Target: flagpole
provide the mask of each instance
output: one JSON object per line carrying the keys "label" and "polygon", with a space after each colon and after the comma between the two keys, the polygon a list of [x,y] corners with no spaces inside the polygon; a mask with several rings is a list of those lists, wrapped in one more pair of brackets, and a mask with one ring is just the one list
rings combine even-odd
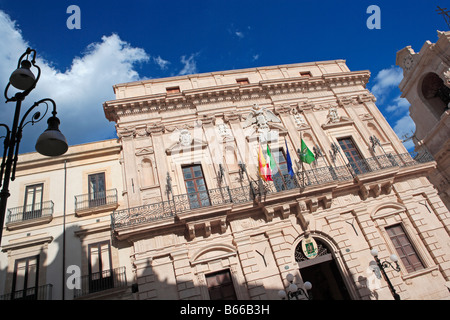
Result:
{"label": "flagpole", "polygon": [[[304,169],[304,162],[300,159],[302,171],[302,180],[303,186],[305,186]],[[302,131],[300,131],[300,152],[302,152]]]}

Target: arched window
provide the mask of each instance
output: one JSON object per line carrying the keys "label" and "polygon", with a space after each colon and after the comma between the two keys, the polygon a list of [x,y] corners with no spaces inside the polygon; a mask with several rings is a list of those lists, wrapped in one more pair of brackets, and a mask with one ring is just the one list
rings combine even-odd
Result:
{"label": "arched window", "polygon": [[424,78],[422,82],[422,94],[431,112],[439,119],[443,112],[448,109],[448,105],[450,102],[450,89],[445,85],[443,81],[437,74],[433,73],[428,73]]}

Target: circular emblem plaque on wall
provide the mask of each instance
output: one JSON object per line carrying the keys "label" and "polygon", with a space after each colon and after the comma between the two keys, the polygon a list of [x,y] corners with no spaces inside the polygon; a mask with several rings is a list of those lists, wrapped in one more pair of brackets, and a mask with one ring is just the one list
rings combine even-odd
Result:
{"label": "circular emblem plaque on wall", "polygon": [[308,238],[303,239],[301,243],[302,250],[304,254],[308,259],[312,259],[316,257],[318,254],[318,247],[316,242],[312,237],[308,237]]}

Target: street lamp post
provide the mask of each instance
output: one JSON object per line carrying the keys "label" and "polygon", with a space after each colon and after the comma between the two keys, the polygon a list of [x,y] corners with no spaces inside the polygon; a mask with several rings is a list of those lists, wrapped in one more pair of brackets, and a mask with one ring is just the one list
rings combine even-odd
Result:
{"label": "street lamp post", "polygon": [[[68,145],[65,137],[59,130],[59,120],[56,116],[56,105],[54,101],[48,98],[37,101],[27,110],[20,120],[21,106],[25,98],[35,87],[41,75],[41,71],[38,65],[36,65],[36,50],[29,48],[19,58],[17,69],[13,72],[5,89],[4,95],[6,99],[6,103],[11,102],[16,102],[13,124],[11,128],[5,124],[0,123],[0,127],[6,128],[6,135],[1,137],[4,138],[4,150],[0,170],[0,186],[2,189],[0,192],[0,244],[3,229],[3,225],[6,211],[7,200],[10,195],[9,190],[9,182],[15,180],[15,174],[23,128],[30,123],[33,125],[43,119],[48,111],[50,103],[52,107],[52,116],[47,120],[48,128],[39,137],[35,145],[36,151],[45,156],[58,156],[63,154],[68,150]],[[30,120],[26,121],[31,112],[37,107],[45,104],[46,108],[42,116],[40,111],[35,111]],[[10,86],[20,90],[11,97],[7,96]],[[31,67],[36,68],[38,72],[36,77],[31,70]],[[27,59],[31,57],[31,61]]]}
{"label": "street lamp post", "polygon": [[294,277],[291,273],[287,274],[286,279],[290,284],[288,288],[287,294],[285,290],[281,290],[278,292],[278,296],[282,299],[286,299],[290,300],[294,298],[299,301],[299,296],[304,295],[308,300],[312,300],[312,296],[310,292],[312,288],[312,284],[308,281],[304,282],[304,286],[305,290],[304,289],[299,287],[293,282],[294,280]]}
{"label": "street lamp post", "polygon": [[386,260],[386,261],[381,262],[378,257],[378,252],[376,249],[372,249],[371,252],[372,256],[374,256],[376,262],[384,277],[395,300],[401,300],[399,295],[396,292],[392,284],[385,271],[386,268],[391,267],[396,271],[398,272],[400,271],[400,267],[398,263],[398,257],[394,254],[393,253],[390,257],[391,261],[395,263],[395,268],[392,264],[392,263]]}

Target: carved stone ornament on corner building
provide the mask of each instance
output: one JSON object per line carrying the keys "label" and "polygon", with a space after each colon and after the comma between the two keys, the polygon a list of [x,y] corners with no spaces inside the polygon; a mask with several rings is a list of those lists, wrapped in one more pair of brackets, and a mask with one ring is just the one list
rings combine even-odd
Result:
{"label": "carved stone ornament on corner building", "polygon": [[445,72],[443,74],[445,81],[446,86],[450,86],[450,68]]}

